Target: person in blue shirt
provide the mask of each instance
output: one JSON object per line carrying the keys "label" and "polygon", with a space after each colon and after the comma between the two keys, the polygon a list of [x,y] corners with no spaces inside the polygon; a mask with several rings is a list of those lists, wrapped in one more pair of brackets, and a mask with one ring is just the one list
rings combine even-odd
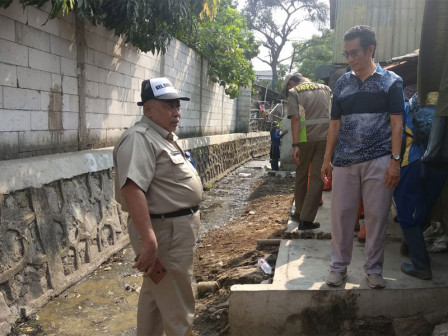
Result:
{"label": "person in blue shirt", "polygon": [[276,171],[280,170],[278,165],[280,157],[280,151],[281,139],[284,135],[288,133],[288,131],[286,130],[280,131],[278,122],[274,121],[273,121],[271,125],[270,135],[271,139],[270,158],[271,165],[271,169]]}
{"label": "person in blue shirt", "polygon": [[397,216],[412,263],[403,263],[400,268],[404,273],[427,281],[432,278],[432,274],[429,257],[424,239],[423,232],[426,220],[444,187],[447,175],[440,171],[433,169],[422,164],[421,159],[427,147],[436,105],[420,106],[417,100],[417,93],[405,105],[405,111],[403,117],[403,143],[404,151],[400,174],[400,182],[393,192],[397,210]]}
{"label": "person in blue shirt", "polygon": [[324,159],[320,175],[324,181],[332,175],[331,234],[331,257],[330,272],[325,282],[331,286],[340,286],[347,275],[347,268],[351,261],[353,246],[353,233],[361,197],[364,205],[365,222],[367,233],[365,249],[367,257],[364,269],[370,288],[384,288],[386,284],[382,275],[387,222],[391,206],[393,189],[398,185],[400,176],[400,156],[402,125],[402,116],[404,105],[402,79],[394,73],[384,69],[373,60],[376,49],[376,39],[374,30],[370,26],[361,25],[349,29],[344,36],[344,54],[352,70],[341,76],[334,87],[330,122]]}

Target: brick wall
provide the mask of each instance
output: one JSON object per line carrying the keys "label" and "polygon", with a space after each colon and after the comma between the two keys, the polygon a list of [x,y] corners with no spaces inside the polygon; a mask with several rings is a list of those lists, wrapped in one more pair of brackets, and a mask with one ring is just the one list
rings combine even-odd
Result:
{"label": "brick wall", "polygon": [[40,9],[28,6],[24,10],[17,0],[6,9],[0,9],[0,112],[3,120],[0,126],[0,160],[20,158],[95,148],[101,148],[113,145],[123,131],[141,117],[142,111],[136,104],[140,99],[140,88],[142,80],[153,77],[167,76],[180,92],[190,97],[191,101],[182,103],[182,119],[178,133],[182,137],[248,132],[250,89],[245,90],[239,99],[231,99],[225,95],[223,87],[211,82],[207,75],[208,64],[201,56],[179,41],[173,39],[165,55],[140,52],[124,40],[103,27],[94,27],[71,15],[62,16],[47,22],[49,6],[44,6]]}

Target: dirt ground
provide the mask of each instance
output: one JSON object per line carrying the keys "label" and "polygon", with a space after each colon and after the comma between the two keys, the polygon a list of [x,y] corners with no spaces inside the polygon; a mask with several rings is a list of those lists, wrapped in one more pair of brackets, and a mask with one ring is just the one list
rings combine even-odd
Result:
{"label": "dirt ground", "polygon": [[219,288],[214,290],[212,285],[209,291],[199,292],[199,298],[196,305],[196,317],[193,328],[193,335],[208,336],[227,335],[229,330],[228,321],[228,302],[231,286],[235,284],[258,283],[271,279],[273,274],[267,276],[257,265],[258,259],[265,258],[272,267],[274,268],[279,246],[272,246],[257,247],[257,239],[264,239],[281,238],[286,227],[293,199],[294,179],[289,177],[266,176],[258,180],[249,197],[247,205],[240,218],[236,218],[227,225],[210,231],[203,236],[200,243],[196,245],[195,262],[195,273],[199,288],[202,282],[216,282]]}

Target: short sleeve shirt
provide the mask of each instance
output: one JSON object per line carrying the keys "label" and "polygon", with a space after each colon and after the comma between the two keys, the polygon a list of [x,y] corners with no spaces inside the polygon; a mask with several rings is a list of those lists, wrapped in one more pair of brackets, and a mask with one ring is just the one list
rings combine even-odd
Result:
{"label": "short sleeve shirt", "polygon": [[384,70],[378,64],[374,73],[363,82],[352,72],[348,72],[338,79],[334,91],[331,114],[331,119],[341,121],[341,125],[333,163],[334,166],[346,166],[357,163],[368,161],[391,153],[391,132],[390,115],[402,115],[404,108],[404,98],[401,77],[390,71]]}
{"label": "short sleeve shirt", "polygon": [[[302,83],[288,91],[288,104],[287,113],[289,119],[293,115],[299,115],[301,120],[300,133],[306,132],[306,141],[317,141],[326,140],[328,129],[331,99],[332,92],[330,88],[323,84],[309,82],[308,81]],[[310,120],[315,124],[309,124]]]}
{"label": "short sleeve shirt", "polygon": [[123,133],[114,149],[115,183],[116,200],[122,205],[123,210],[127,212],[127,205],[120,191],[129,178],[136,183],[145,193],[148,206],[151,213],[162,214],[196,206],[203,200],[203,190],[201,180],[192,164],[184,156],[180,149],[173,143],[166,139],[169,132],[151,121],[144,115],[140,121]]}

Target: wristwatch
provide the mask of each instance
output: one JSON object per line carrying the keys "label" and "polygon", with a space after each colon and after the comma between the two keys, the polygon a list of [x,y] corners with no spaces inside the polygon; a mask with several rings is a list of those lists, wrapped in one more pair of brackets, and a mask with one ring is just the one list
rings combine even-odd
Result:
{"label": "wristwatch", "polygon": [[400,158],[400,154],[391,154],[391,159],[396,160],[394,161],[399,161],[401,157]]}
{"label": "wristwatch", "polygon": [[299,147],[299,144],[301,143],[294,143],[293,142],[292,147]]}

